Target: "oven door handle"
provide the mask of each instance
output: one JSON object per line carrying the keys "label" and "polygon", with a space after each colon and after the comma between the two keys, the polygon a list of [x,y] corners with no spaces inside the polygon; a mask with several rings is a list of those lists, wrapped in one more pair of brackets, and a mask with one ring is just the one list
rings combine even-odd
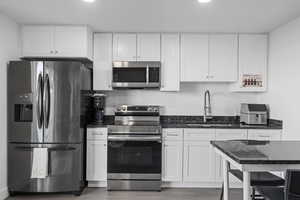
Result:
{"label": "oven door handle", "polygon": [[[122,134],[127,135],[136,133],[146,135],[151,135],[151,134],[153,135],[158,134],[161,132],[159,131],[152,132],[146,131],[148,132],[138,131],[109,131],[109,134]],[[117,136],[120,137],[128,137],[126,136]],[[133,136],[127,136],[130,137],[135,137]],[[156,136],[159,137],[161,136]],[[141,138],[143,137],[138,137]],[[149,137],[151,136],[147,136]]]}
{"label": "oven door handle", "polygon": [[162,140],[163,139],[159,136],[150,136],[146,137],[130,136],[108,136],[108,141],[150,141],[161,142]]}

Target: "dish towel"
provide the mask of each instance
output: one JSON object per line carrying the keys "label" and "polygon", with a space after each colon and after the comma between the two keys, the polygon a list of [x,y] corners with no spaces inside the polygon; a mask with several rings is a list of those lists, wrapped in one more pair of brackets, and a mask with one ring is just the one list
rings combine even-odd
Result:
{"label": "dish towel", "polygon": [[35,178],[42,179],[46,178],[48,175],[48,148],[33,148],[33,156],[32,163],[31,178]]}

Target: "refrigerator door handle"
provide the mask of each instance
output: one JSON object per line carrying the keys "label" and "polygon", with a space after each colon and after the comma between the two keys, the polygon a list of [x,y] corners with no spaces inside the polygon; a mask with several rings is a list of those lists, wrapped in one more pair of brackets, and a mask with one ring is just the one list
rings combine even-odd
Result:
{"label": "refrigerator door handle", "polygon": [[37,107],[38,106],[37,110],[38,122],[38,128],[41,129],[43,124],[43,104],[42,106],[43,98],[43,81],[42,74],[39,74],[38,79],[38,87],[37,85],[38,93],[37,91],[38,99],[38,103]]}
{"label": "refrigerator door handle", "polygon": [[43,98],[44,104],[44,115],[45,113],[44,122],[45,128],[48,128],[50,116],[50,103],[51,105],[50,98],[50,83],[49,76],[50,75],[46,74],[44,82],[44,100]]}

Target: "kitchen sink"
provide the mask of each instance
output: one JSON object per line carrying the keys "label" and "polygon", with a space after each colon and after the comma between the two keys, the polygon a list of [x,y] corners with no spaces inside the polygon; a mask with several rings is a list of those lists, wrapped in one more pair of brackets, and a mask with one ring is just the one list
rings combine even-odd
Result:
{"label": "kitchen sink", "polygon": [[199,128],[203,127],[205,128],[216,127],[231,127],[234,125],[232,124],[186,124],[187,126],[192,127],[201,127]]}

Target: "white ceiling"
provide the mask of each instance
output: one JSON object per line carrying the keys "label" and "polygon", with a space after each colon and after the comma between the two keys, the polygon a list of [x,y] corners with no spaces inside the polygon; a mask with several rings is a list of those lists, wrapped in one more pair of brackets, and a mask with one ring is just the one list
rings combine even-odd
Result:
{"label": "white ceiling", "polygon": [[293,19],[300,15],[300,0],[212,0],[213,2],[207,5],[201,5],[195,0],[97,0],[93,3],[87,3],[80,0],[0,0],[0,11],[8,15],[21,23],[48,24],[88,24],[98,31],[147,31],[151,32],[158,31],[202,32],[268,32],[276,27]]}

